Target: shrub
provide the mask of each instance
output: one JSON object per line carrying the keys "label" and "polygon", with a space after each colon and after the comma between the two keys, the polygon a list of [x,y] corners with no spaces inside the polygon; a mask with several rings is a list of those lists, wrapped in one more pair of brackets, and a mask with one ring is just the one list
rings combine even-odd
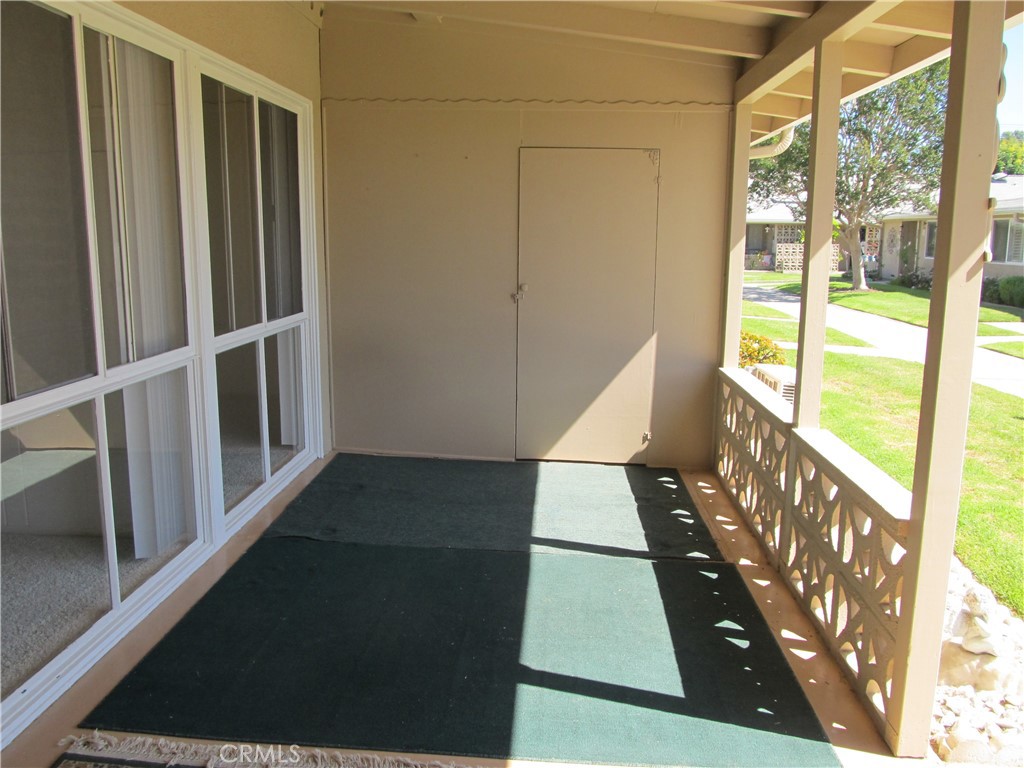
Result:
{"label": "shrub", "polygon": [[746,368],[759,363],[770,364],[786,364],[786,358],[781,348],[773,341],[766,337],[741,330],[739,361],[741,367]]}
{"label": "shrub", "polygon": [[912,288],[930,291],[932,286],[932,276],[929,272],[926,276],[916,272],[909,272],[899,276],[892,280],[892,284],[904,287]]}
{"label": "shrub", "polygon": [[1024,307],[1024,277],[1020,276],[1011,276],[999,279],[999,294],[1001,303],[1016,307]]}
{"label": "shrub", "polygon": [[758,251],[756,252],[749,252],[745,254],[745,269],[750,270],[768,270],[767,262],[770,255],[765,251]]}
{"label": "shrub", "polygon": [[1001,303],[999,286],[1000,278],[992,277],[983,278],[981,301],[985,303]]}

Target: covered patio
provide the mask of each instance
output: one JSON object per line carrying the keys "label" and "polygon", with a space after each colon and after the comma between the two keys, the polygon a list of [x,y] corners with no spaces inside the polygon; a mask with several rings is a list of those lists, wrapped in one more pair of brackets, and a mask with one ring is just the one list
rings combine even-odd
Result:
{"label": "covered patio", "polygon": [[[508,658],[518,666],[511,691],[475,676],[461,684],[481,686],[475,695],[423,712],[421,706],[455,682],[445,677],[447,650],[418,670],[414,659],[397,657],[396,674],[412,676],[405,684],[382,683],[378,690],[407,695],[416,688],[416,697],[394,708],[376,709],[376,701],[359,698],[365,715],[380,714],[356,729],[362,737],[382,743],[393,717],[411,717],[408,729],[390,730],[390,738],[430,738],[434,743],[459,734],[429,726],[469,718],[475,726],[464,730],[456,748],[443,751],[355,747],[340,751],[354,755],[399,756],[418,761],[487,766],[545,764],[529,757],[505,758],[466,756],[483,745],[511,754],[538,747],[537,730],[547,720],[531,721],[531,711],[546,717],[569,717],[576,729],[592,721],[594,711],[608,710],[607,733],[581,733],[561,721],[549,721],[550,734],[572,763],[585,764],[584,755],[607,764],[632,763],[641,758],[653,765],[763,765],[767,759],[781,765],[836,765],[888,765],[888,750],[840,670],[777,572],[764,559],[762,550],[711,472],[681,472],[680,489],[665,488],[652,499],[648,492],[626,490],[632,507],[647,497],[646,525],[620,517],[614,529],[572,531],[577,543],[555,536],[558,518],[539,503],[533,529],[548,536],[533,536],[533,554],[523,553],[521,562],[543,561],[534,568],[527,564],[521,580],[530,588],[514,589],[507,580],[491,586],[495,603],[464,616],[435,635],[444,644],[452,632],[461,633],[464,621],[479,633],[496,622],[509,629],[498,634],[527,640]],[[141,662],[151,665],[153,646],[184,621],[201,624],[206,635],[218,635],[220,625],[229,625],[237,636],[232,647],[265,646],[264,633],[242,633],[242,625],[261,620],[268,629],[278,621],[263,615],[267,597],[257,590],[227,616],[218,616],[213,606],[196,615],[195,603],[226,579],[229,567],[268,535],[292,533],[283,509],[329,467],[330,458],[317,462],[248,525],[217,560],[204,566],[169,600],[100,662],[4,753],[11,765],[42,765],[65,749],[57,743],[70,733],[90,734],[90,718],[111,716],[111,700],[116,704],[120,680]],[[358,558],[346,562],[367,572],[350,571],[351,590],[373,584],[363,606],[369,606],[382,589],[409,588],[412,604],[420,601],[423,614],[405,613],[396,625],[380,624],[379,609],[371,612],[375,633],[399,632],[387,643],[396,649],[405,644],[422,654],[431,642],[413,641],[423,627],[453,618],[448,614],[433,614],[435,601],[452,603],[443,593],[480,592],[481,567],[419,579],[415,572],[386,574],[391,560],[364,563]],[[654,550],[664,555],[666,539],[651,522],[651,512],[668,502],[673,509],[692,509],[711,535],[686,542],[691,562],[645,555],[645,527]],[[197,732],[214,727],[202,714],[224,710],[218,697],[183,708],[168,700],[166,709],[153,710],[146,702],[153,693],[164,697],[160,680],[138,678],[135,692],[121,684],[120,702],[151,712],[201,718]],[[583,583],[563,573],[550,580],[546,562],[596,558],[617,573],[615,585]],[[164,728],[103,731],[130,740],[133,734],[156,734],[182,749],[207,748],[213,756],[229,740],[171,737]],[[272,712],[287,703],[291,688],[262,676],[253,712]],[[711,665],[731,656],[697,655],[700,637],[729,649],[747,671]],[[628,466],[547,464],[555,473],[624,473]],[[563,498],[571,498],[574,490],[562,482],[540,481],[535,487],[531,477],[529,506],[533,509],[533,487],[546,496],[559,489]],[[796,683],[809,706],[793,700],[776,701],[776,691],[786,688],[787,677]],[[605,607],[602,615],[588,618],[561,613],[568,605]],[[438,578],[449,579],[441,593],[426,595],[408,580],[421,580],[425,590]],[[552,648],[545,639],[544,612],[563,638]],[[672,729],[661,734],[648,723],[640,733],[629,732],[649,716],[655,725],[663,719]],[[491,570],[504,568],[502,552],[489,551],[480,564],[492,561]],[[309,690],[315,701],[345,693],[343,687],[333,691]],[[317,704],[307,713],[320,719],[335,710]],[[527,616],[532,626],[529,640],[515,631]],[[160,654],[184,658],[181,645],[171,644]],[[545,696],[567,697],[566,706],[543,705]],[[345,721],[331,734],[340,739],[355,726]],[[507,653],[508,639],[491,647],[487,655]],[[459,536],[462,548],[482,535],[476,531]],[[738,600],[760,614],[735,614]],[[303,645],[314,635],[303,631],[292,646]],[[428,676],[436,682],[423,690],[415,686]],[[478,672],[488,668],[489,658],[477,659]],[[355,692],[366,693],[365,683],[354,680]],[[616,540],[623,547],[601,546],[601,540]],[[279,725],[286,728],[295,720],[290,712]],[[229,660],[220,673],[230,675],[235,663]],[[724,600],[720,606],[700,603],[706,598]],[[411,606],[390,602],[395,614]],[[306,567],[309,561],[290,559],[290,565]],[[364,666],[357,676],[360,681],[370,671]],[[724,598],[703,594],[709,587]],[[452,553],[460,561],[458,550],[445,549],[437,552]],[[272,701],[263,702],[268,691],[276,693]],[[478,551],[462,550],[473,561]],[[238,575],[250,581],[257,571]],[[131,719],[134,713],[125,710],[119,717]],[[560,658],[558,645],[571,654]],[[459,714],[459,702],[471,708]],[[344,569],[346,559],[332,559]],[[543,669],[574,673],[555,675]],[[282,659],[286,678],[290,663]],[[301,540],[277,539],[287,545]],[[509,605],[520,605],[516,611],[506,612]],[[721,685],[728,678],[739,685]],[[636,713],[650,713],[637,722]],[[346,461],[363,457],[341,455]],[[336,586],[320,594],[335,594]],[[606,593],[594,599],[594,589]],[[679,498],[692,497],[692,506]],[[635,576],[622,580],[622,571]],[[289,739],[265,740],[285,744]],[[164,746],[166,757],[176,754]],[[355,617],[357,627],[367,620]],[[685,609],[691,603],[702,610]],[[780,661],[790,669],[773,666]],[[648,604],[631,606],[638,599]],[[249,716],[239,711],[236,720]],[[679,729],[688,719],[693,725]]]}
{"label": "covered patio", "polygon": [[[77,635],[19,679],[4,680],[4,763],[31,766],[42,760],[257,539],[334,453],[501,462],[680,468],[686,491],[727,568],[745,583],[829,740],[850,763],[882,754],[925,755],[938,665],[946,572],[952,552],[970,389],[970,358],[991,217],[988,193],[1001,96],[1001,31],[1024,13],[1020,2],[381,3],[69,3],[33,6],[16,22],[66,47],[61,91],[31,108],[64,113],[70,162],[67,233],[80,239],[75,304],[26,358],[23,334],[41,326],[46,289],[31,265],[68,258],[55,248],[38,254],[40,222],[16,200],[37,171],[53,157],[33,145],[4,170],[4,300],[17,310],[4,318],[4,484],[13,466],[31,468],[4,507],[4,536],[89,535],[105,601]],[[910,493],[819,425],[839,103],[947,55],[952,59],[934,283],[914,487]],[[738,367],[748,159],[755,144],[809,117],[813,136],[795,401],[792,406]],[[34,510],[48,498],[74,509],[70,475],[51,468],[55,450],[91,477],[89,520],[40,528]],[[523,536],[593,550],[572,557],[624,557],[631,534],[590,542],[580,534]],[[146,116],[165,126],[152,169],[131,161],[151,147],[125,127]],[[138,587],[123,562],[129,540],[138,561],[158,557],[159,569]],[[437,548],[458,548],[459,532],[439,511]],[[125,193],[141,180],[167,190],[162,201]],[[29,144],[45,132],[27,122],[3,130]],[[170,279],[182,297],[146,314]],[[145,248],[139,232],[158,240],[171,231],[175,243]],[[18,47],[26,61],[47,46]],[[137,456],[165,456],[141,469]]]}

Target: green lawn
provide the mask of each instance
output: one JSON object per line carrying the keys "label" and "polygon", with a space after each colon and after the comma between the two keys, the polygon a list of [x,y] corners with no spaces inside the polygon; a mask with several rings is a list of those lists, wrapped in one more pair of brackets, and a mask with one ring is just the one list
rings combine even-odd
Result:
{"label": "green lawn", "polygon": [[1010,341],[1006,342],[988,343],[981,348],[992,350],[1020,358],[1024,358],[1024,342],[1018,341]]}
{"label": "green lawn", "polygon": [[[1024,615],[1024,400],[980,385],[973,387],[964,475],[955,550],[964,563],[1018,615]],[[923,366],[919,364],[890,359],[827,353],[821,423],[909,489],[912,483]]]}
{"label": "green lawn", "polygon": [[792,317],[779,310],[751,301],[742,300],[742,313],[743,317],[787,318]]}
{"label": "green lawn", "polygon": [[[793,321],[770,319],[762,317],[744,317],[742,324],[742,329],[749,332],[768,337],[774,341],[798,342],[798,323]],[[870,345],[861,340],[831,328],[826,328],[826,344],[866,347]]]}
{"label": "green lawn", "polygon": [[[852,289],[852,284],[849,280],[837,275],[831,275],[829,283],[829,289],[830,295],[835,292],[840,291],[848,291]],[[794,275],[789,275],[790,280],[781,285],[777,286],[778,290],[798,296],[802,294],[802,285],[798,276],[793,281]]]}
{"label": "green lawn", "polygon": [[[870,291],[852,291],[850,281],[832,278],[829,288],[829,302],[853,309],[887,317],[927,328],[930,303],[930,293],[924,290],[908,288],[885,283],[873,283]],[[1024,309],[993,305],[981,305],[978,322],[1015,322],[1024,318]],[[780,291],[796,295],[801,293],[801,284],[792,282],[778,286]],[[978,335],[1002,335],[1002,331],[986,326],[980,326]]]}
{"label": "green lawn", "polygon": [[793,274],[786,274],[765,270],[744,270],[743,282],[748,284],[753,283],[759,284],[764,283],[786,283],[791,282],[793,278]]}
{"label": "green lawn", "polygon": [[1022,335],[1012,331],[988,325],[984,322],[979,322],[978,331],[977,336],[991,336]]}
{"label": "green lawn", "polygon": [[[776,283],[789,284],[796,282],[798,286],[802,278],[800,274],[791,272],[787,273],[783,273],[765,270],[745,270],[743,280],[744,284],[755,284]],[[832,273],[831,280],[841,279],[840,273]]]}

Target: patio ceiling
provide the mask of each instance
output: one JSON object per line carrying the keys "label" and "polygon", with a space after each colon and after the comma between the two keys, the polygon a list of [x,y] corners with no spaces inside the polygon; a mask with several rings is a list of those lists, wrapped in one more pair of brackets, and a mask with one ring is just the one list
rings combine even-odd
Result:
{"label": "patio ceiling", "polygon": [[[953,3],[916,0],[908,2],[816,2],[804,0],[738,0],[734,2],[695,2],[691,0],[643,0],[620,2],[434,2],[413,0],[349,3],[360,8],[406,14],[421,23],[493,25],[545,34],[577,36],[638,51],[668,56],[671,52],[710,57],[737,70],[734,102],[753,104],[751,143],[761,141],[810,116],[814,45],[821,40],[844,41],[842,97],[851,98],[947,56],[952,32]],[[1010,0],[1006,5],[1006,19],[1016,22],[1024,15],[1024,0]]]}

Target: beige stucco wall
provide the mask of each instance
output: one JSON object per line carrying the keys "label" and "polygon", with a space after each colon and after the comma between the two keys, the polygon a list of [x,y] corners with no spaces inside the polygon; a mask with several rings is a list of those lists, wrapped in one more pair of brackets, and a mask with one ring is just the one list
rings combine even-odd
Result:
{"label": "beige stucco wall", "polygon": [[342,449],[512,459],[515,449],[517,314],[510,296],[517,283],[519,147],[526,146],[659,148],[662,152],[655,318],[657,343],[650,464],[710,467],[713,388],[719,331],[727,142],[733,70],[710,57],[654,58],[625,51],[589,48],[583,42],[387,16],[328,6],[322,35],[328,256],[335,446]]}
{"label": "beige stucco wall", "polygon": [[879,260],[881,276],[885,278],[892,278],[899,275],[899,264],[901,221],[883,222],[883,229]]}
{"label": "beige stucco wall", "polygon": [[317,284],[320,289],[321,346],[323,403],[325,442],[330,447],[330,414],[327,358],[329,350],[326,328],[326,294],[322,185],[322,129],[318,113],[320,98],[320,52],[319,3],[282,2],[130,2],[118,0],[124,7],[309,99],[313,106],[315,211],[317,239]]}

